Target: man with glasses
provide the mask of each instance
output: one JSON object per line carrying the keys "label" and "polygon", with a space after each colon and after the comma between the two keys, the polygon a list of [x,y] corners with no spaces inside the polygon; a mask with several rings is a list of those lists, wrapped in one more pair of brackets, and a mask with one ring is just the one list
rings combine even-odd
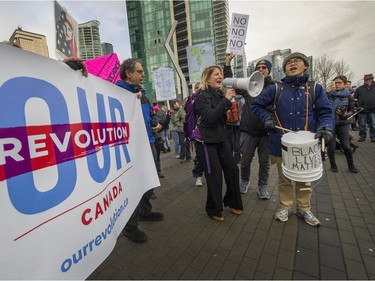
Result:
{"label": "man with glasses", "polygon": [[[115,84],[135,94],[141,101],[141,106],[145,125],[154,160],[156,165],[156,158],[155,138],[153,132],[159,132],[164,127],[153,118],[153,109],[146,95],[145,91],[141,86],[145,77],[143,68],[141,64],[138,60],[129,58],[121,64],[120,74],[121,80],[117,81]],[[158,212],[152,212],[152,206],[150,200],[154,192],[154,188],[145,192],[125,227],[123,233],[128,239],[136,243],[143,243],[147,241],[147,237],[145,233],[138,228],[138,220],[147,221],[161,221],[164,217],[162,213]]]}
{"label": "man with glasses", "polygon": [[[284,176],[282,170],[282,159],[281,144],[282,130],[276,129],[275,126],[286,128],[295,131],[304,130],[315,132],[315,138],[324,138],[327,144],[333,138],[332,127],[333,127],[332,116],[332,108],[325,92],[320,84],[316,84],[315,89],[315,98],[313,99],[310,95],[306,96],[309,92],[307,88],[309,75],[305,73],[309,67],[309,60],[304,54],[296,52],[289,55],[283,62],[283,69],[286,76],[282,79],[281,92],[277,102],[276,108],[272,114],[266,109],[269,105],[274,103],[277,87],[273,85],[263,91],[261,95],[257,97],[251,108],[257,117],[261,119],[266,129],[270,131],[269,136],[270,146],[271,164],[277,164],[279,197],[280,206],[275,215],[275,219],[282,222],[286,222],[292,213],[294,201],[294,196],[293,185],[290,179]],[[319,226],[320,222],[311,211],[311,199],[312,191],[310,187],[312,183],[299,182],[295,182],[295,194],[297,209],[297,215],[303,218],[306,223],[312,226]],[[272,116],[273,113],[277,118],[278,124]]]}

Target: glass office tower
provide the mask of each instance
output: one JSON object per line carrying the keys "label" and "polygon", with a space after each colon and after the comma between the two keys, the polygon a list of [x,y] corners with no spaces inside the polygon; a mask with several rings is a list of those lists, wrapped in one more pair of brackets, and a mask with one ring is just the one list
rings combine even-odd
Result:
{"label": "glass office tower", "polygon": [[[170,45],[189,86],[189,80],[186,47],[202,43],[208,42],[212,43],[215,54],[216,63],[223,65],[225,58],[225,51],[227,42],[229,21],[227,1],[215,1],[211,0],[203,1],[191,1],[187,0],[183,1],[154,0],[132,1],[127,0],[126,2],[132,57],[140,59],[145,71],[145,82],[144,87],[148,96],[153,101],[155,101],[154,87],[152,81],[152,69],[160,67],[173,67],[172,61],[169,57],[164,45],[174,20],[178,21],[177,27],[170,43]],[[175,71],[177,92],[179,98],[181,99],[181,83],[176,71]]]}

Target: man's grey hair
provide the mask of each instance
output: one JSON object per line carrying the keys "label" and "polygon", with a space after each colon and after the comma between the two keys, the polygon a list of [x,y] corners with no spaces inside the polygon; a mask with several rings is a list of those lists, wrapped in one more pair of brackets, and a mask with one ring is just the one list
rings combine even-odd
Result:
{"label": "man's grey hair", "polygon": [[121,65],[120,72],[120,76],[123,81],[127,80],[126,71],[133,72],[135,71],[135,67],[136,63],[141,63],[138,59],[134,59],[130,58],[125,60],[124,60]]}

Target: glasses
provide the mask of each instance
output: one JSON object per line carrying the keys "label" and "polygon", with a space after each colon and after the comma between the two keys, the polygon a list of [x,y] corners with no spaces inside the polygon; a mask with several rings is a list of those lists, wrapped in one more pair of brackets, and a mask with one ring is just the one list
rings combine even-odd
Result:
{"label": "glasses", "polygon": [[258,70],[264,69],[264,70],[268,68],[265,66],[259,66],[255,69]]}
{"label": "glasses", "polygon": [[301,62],[303,60],[299,58],[295,58],[297,59],[287,61],[286,64],[287,65],[289,66],[290,65],[294,63],[296,64]]}

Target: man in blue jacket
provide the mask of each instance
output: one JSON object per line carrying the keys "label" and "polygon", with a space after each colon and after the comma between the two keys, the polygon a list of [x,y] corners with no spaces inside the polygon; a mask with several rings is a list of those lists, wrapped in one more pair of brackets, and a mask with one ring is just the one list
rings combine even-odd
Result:
{"label": "man in blue jacket", "polygon": [[[275,130],[275,126],[286,128],[294,131],[304,130],[312,132],[316,132],[315,138],[324,138],[327,144],[333,138],[332,129],[333,125],[331,113],[332,109],[325,92],[320,84],[317,84],[315,88],[315,99],[310,96],[306,97],[308,84],[307,83],[309,76],[305,73],[309,66],[308,58],[302,53],[295,52],[289,55],[283,62],[283,69],[286,75],[282,80],[282,91],[277,101],[277,105],[274,111],[275,119],[270,112],[266,110],[266,107],[274,103],[276,92],[276,84],[272,85],[264,91],[254,102],[252,106],[252,110],[258,118],[262,120],[266,129],[270,130],[269,140],[270,146],[271,164],[277,164],[278,170],[278,183],[280,207],[274,216],[276,220],[284,222],[288,220],[288,216],[292,214],[293,202],[293,186],[291,180],[284,176],[282,170],[282,157],[281,144],[282,130]],[[321,225],[319,221],[311,211],[311,203],[310,203],[312,192],[311,188],[306,188],[307,183],[297,182],[295,183],[297,210],[297,215],[303,218],[308,225],[317,226]]]}
{"label": "man in blue jacket", "polygon": [[[145,90],[140,87],[143,82],[144,76],[144,71],[140,62],[135,59],[127,59],[122,63],[120,71],[121,80],[115,84],[137,95],[141,102],[143,117],[145,123],[149,141],[154,159],[156,162],[156,155],[155,140],[153,131],[157,132],[162,129],[162,125],[153,119],[153,109],[146,95]],[[138,243],[143,243],[147,241],[147,235],[138,228],[138,220],[147,221],[160,221],[164,218],[162,213],[156,212],[152,212],[152,206],[150,200],[153,194],[154,189],[150,189],[143,195],[137,207],[124,228],[123,234],[132,241]]]}

